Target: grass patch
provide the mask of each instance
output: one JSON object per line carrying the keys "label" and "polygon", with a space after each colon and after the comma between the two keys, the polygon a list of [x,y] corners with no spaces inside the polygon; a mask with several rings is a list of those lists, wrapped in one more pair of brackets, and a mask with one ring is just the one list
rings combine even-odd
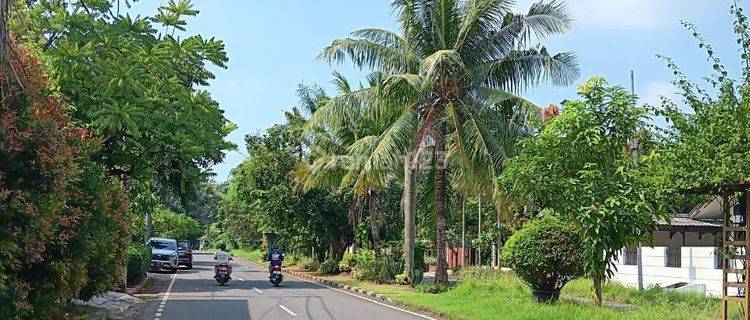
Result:
{"label": "grass patch", "polygon": [[[636,310],[623,311],[606,308],[598,308],[593,305],[564,300],[554,304],[538,304],[533,301],[528,287],[513,274],[494,270],[488,271],[466,269],[456,276],[462,280],[454,289],[436,294],[425,293],[403,285],[377,284],[366,281],[357,281],[344,274],[326,277],[327,279],[373,291],[389,297],[395,301],[421,309],[427,309],[453,319],[500,319],[507,320],[546,319],[564,320],[571,319],[657,319],[661,320],[684,319],[717,319],[720,315],[720,300],[698,295],[672,292],[666,293],[653,289],[643,292],[614,284],[607,284],[604,289],[606,300],[636,305]],[[594,297],[590,280],[575,280],[565,287],[562,294],[570,294],[583,297]],[[734,318],[739,318],[735,311]]]}
{"label": "grass patch", "polygon": [[235,249],[230,252],[234,255],[241,258],[255,262],[261,262],[264,255],[264,252],[260,250],[249,250],[239,249]]}

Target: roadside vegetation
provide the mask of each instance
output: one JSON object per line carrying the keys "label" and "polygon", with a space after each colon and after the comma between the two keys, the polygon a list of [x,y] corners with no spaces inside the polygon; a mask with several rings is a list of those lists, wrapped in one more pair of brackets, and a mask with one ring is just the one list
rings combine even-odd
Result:
{"label": "roadside vegetation", "polygon": [[[702,84],[691,82],[670,57],[661,57],[673,73],[682,104],[664,98],[660,106],[643,105],[635,94],[600,77],[579,80],[579,62],[574,52],[550,52],[543,43],[570,30],[574,15],[562,0],[538,1],[522,14],[503,0],[395,0],[392,5],[398,30],[363,28],[325,46],[317,58],[330,66],[351,65],[367,74],[363,79],[348,79],[333,70],[331,92],[313,84],[299,84],[297,105],[283,113],[286,121],[245,137],[247,158],[233,170],[227,183],[213,183],[211,168],[237,147],[226,138],[236,128],[208,92],[215,68],[226,68],[228,59],[222,39],[188,33],[188,19],[200,13],[189,0],[170,1],[149,16],[135,15],[128,1],[1,1],[0,15],[0,253],[0,319],[55,319],[76,308],[68,303],[122,287],[123,265],[130,283],[144,277],[151,251],[141,243],[154,236],[205,242],[207,248],[225,244],[236,256],[258,262],[271,245],[286,251],[285,266],[379,292],[409,306],[460,319],[712,319],[719,315],[719,300],[653,288],[642,292],[607,282],[613,276],[612,262],[626,245],[649,243],[652,230],[689,199],[685,191],[750,181],[750,25],[741,8],[731,6],[742,70],[728,71],[695,26],[683,23],[707,55],[713,71]],[[566,86],[578,84],[577,95],[543,109],[525,99],[522,94],[543,84]],[[466,268],[449,277],[448,250],[464,253],[451,261],[489,268]],[[607,302],[633,305],[633,310],[615,310]],[[667,127],[654,126],[655,117],[666,119]],[[516,273],[499,271],[501,266],[511,267]]]}
{"label": "roadside vegetation", "polygon": [[124,267],[128,265],[127,278],[133,283],[144,276],[151,252],[141,245],[151,235],[197,240],[203,232],[202,224],[210,223],[222,189],[210,182],[212,165],[223,160],[225,152],[236,147],[225,139],[234,127],[205,89],[214,77],[208,66],[225,67],[227,59],[222,40],[186,34],[186,19],[199,13],[188,0],[171,1],[150,16],[135,15],[123,1],[0,1],[0,214],[0,319],[70,319],[81,308],[68,304],[73,299],[88,299],[109,290],[123,289]]}

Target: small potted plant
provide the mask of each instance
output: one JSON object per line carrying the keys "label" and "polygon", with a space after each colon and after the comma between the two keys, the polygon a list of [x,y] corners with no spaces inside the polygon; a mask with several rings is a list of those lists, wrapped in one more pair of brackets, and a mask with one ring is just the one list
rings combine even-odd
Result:
{"label": "small potted plant", "polygon": [[524,227],[509,238],[502,251],[502,260],[504,264],[512,268],[522,281],[530,286],[533,298],[539,302],[554,302],[559,299],[560,291],[567,282],[583,275],[583,267],[581,261],[581,240],[573,227],[550,214],[545,215],[528,223]]}

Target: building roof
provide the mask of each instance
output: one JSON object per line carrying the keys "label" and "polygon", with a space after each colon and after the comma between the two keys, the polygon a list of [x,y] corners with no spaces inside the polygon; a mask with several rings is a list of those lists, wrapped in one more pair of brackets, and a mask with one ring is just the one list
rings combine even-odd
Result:
{"label": "building roof", "polygon": [[678,214],[670,218],[670,221],[666,221],[662,220],[657,222],[657,229],[661,231],[693,232],[712,233],[721,232],[722,228],[721,222],[716,220],[701,220],[690,218],[689,214]]}

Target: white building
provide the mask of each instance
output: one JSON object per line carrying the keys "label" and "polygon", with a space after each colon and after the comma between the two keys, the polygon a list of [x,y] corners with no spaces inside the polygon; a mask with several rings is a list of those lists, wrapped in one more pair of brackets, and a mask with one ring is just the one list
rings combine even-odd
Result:
{"label": "white building", "polygon": [[[671,223],[664,222],[658,224],[658,231],[654,232],[653,247],[644,246],[642,250],[643,282],[645,288],[657,285],[664,288],[679,288],[679,290],[703,292],[708,295],[722,297],[722,278],[723,274],[721,252],[720,248],[722,227],[721,198],[714,196],[709,203],[698,206],[686,214],[679,214],[671,218]],[[611,280],[630,286],[637,286],[637,247],[628,247],[623,249],[615,264],[617,271]]]}

